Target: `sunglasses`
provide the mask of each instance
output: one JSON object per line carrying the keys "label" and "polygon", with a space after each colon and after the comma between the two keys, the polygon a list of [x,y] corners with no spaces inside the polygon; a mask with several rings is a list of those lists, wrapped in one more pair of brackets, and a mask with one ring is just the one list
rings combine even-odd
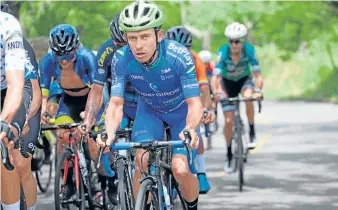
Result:
{"label": "sunglasses", "polygon": [[236,44],[236,45],[242,42],[240,41],[242,40],[229,40],[229,43],[232,44]]}
{"label": "sunglasses", "polygon": [[76,54],[74,53],[72,53],[68,55],[61,55],[63,56],[56,55],[58,61],[66,60],[68,62],[74,59]]}

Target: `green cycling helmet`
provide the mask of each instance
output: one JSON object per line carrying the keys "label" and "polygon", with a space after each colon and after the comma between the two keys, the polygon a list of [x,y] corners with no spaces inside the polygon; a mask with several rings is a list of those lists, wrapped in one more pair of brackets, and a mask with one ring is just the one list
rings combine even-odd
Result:
{"label": "green cycling helmet", "polygon": [[139,0],[135,2],[124,8],[120,15],[119,24],[122,30],[127,32],[130,31],[140,31],[153,28],[158,28],[162,26],[164,21],[164,17],[163,13],[159,8],[157,5],[148,2],[143,0]]}

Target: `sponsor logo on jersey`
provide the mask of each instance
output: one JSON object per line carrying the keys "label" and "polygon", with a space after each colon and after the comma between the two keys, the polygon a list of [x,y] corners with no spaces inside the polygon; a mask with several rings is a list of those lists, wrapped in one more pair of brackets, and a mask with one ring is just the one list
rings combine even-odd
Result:
{"label": "sponsor logo on jersey", "polygon": [[105,72],[106,71],[102,68],[99,68],[98,71],[99,74],[104,74]]}
{"label": "sponsor logo on jersey", "polygon": [[19,41],[12,41],[14,42],[9,42],[7,45],[7,50],[18,49],[23,49],[23,42]]}
{"label": "sponsor logo on jersey", "polygon": [[169,68],[165,69],[163,69],[162,68],[161,73],[164,74],[171,72],[171,69]]}
{"label": "sponsor logo on jersey", "polygon": [[101,67],[103,67],[104,63],[105,60],[108,55],[114,52],[114,49],[111,47],[107,47],[103,53],[102,53],[98,62],[98,65]]}
{"label": "sponsor logo on jersey", "polygon": [[159,89],[157,85],[153,83],[150,83],[149,85],[152,90],[156,92],[160,92],[159,91],[158,89]]}
{"label": "sponsor logo on jersey", "polygon": [[140,75],[130,75],[130,77],[129,75],[130,79],[137,80],[144,80],[144,77]]}
{"label": "sponsor logo on jersey", "polygon": [[172,74],[170,75],[161,75],[161,80],[165,80],[169,79],[174,78],[174,75]]}
{"label": "sponsor logo on jersey", "polygon": [[183,55],[183,56],[185,60],[185,64],[188,65],[193,65],[193,61],[192,56],[189,50],[186,48],[182,46],[183,47],[178,46],[174,43],[170,43],[168,46],[168,50],[169,49],[181,55]]}

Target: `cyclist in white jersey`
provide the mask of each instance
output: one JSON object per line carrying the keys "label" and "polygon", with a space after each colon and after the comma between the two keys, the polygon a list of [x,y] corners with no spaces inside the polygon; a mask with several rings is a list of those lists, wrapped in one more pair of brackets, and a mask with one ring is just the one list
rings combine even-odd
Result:
{"label": "cyclist in white jersey", "polygon": [[[0,138],[9,149],[9,152],[15,159],[18,151],[13,151],[14,144],[12,142],[8,144],[7,136],[11,130],[16,137],[20,135],[23,127],[24,126],[31,102],[31,82],[24,83],[25,75],[24,71],[25,63],[25,53],[23,43],[23,39],[21,27],[17,19],[13,16],[4,12],[0,12],[0,61],[1,83],[1,113],[0,117],[1,121],[1,129]],[[1,163],[1,198],[2,208],[6,210],[20,209],[20,185],[19,176],[16,169],[9,171]],[[1,10],[5,5],[1,4]]]}

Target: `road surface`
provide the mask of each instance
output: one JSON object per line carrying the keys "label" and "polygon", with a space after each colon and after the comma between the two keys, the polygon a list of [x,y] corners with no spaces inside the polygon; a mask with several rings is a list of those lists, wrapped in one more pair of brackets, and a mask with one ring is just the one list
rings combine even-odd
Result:
{"label": "road surface", "polygon": [[[257,147],[249,156],[248,162],[245,166],[245,185],[242,194],[238,190],[238,174],[226,175],[223,170],[225,147],[221,129],[213,136],[213,149],[206,152],[206,162],[207,172],[212,189],[207,195],[201,195],[199,199],[199,210],[221,210],[225,209],[238,210],[317,210],[338,210],[338,105],[319,103],[296,102],[264,101],[262,113],[256,115],[256,131],[259,142]],[[54,209],[53,188],[46,194],[39,194],[37,209]],[[221,115],[218,120],[222,127],[225,121]]]}

